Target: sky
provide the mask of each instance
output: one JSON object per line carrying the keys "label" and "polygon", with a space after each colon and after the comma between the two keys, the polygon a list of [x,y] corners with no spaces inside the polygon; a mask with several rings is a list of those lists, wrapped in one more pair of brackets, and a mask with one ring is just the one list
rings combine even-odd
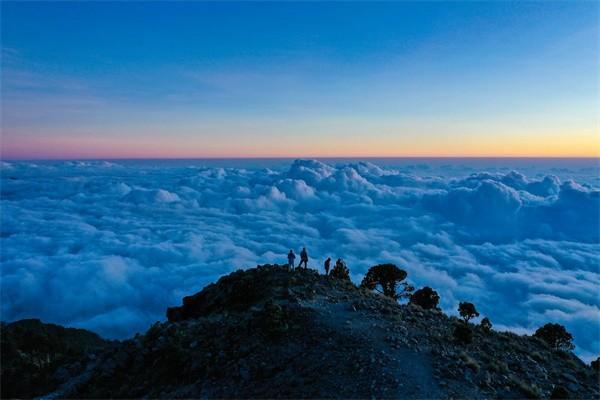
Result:
{"label": "sky", "polygon": [[274,3],[168,2],[1,2],[2,85],[2,131],[0,153],[3,159],[61,159],[108,158],[438,156],[598,157],[600,153],[600,4],[596,2],[526,2]]}

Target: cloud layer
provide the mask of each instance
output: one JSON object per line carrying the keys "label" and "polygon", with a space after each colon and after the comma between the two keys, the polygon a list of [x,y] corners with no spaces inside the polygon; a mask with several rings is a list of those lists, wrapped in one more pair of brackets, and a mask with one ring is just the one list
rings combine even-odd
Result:
{"label": "cloud layer", "polygon": [[362,162],[339,163],[299,160],[262,169],[259,165],[231,167],[169,164],[88,162],[2,163],[1,265],[2,269],[2,320],[30,317],[96,330],[107,337],[122,338],[146,329],[154,320],[163,319],[165,308],[229,271],[268,262],[284,262],[287,250],[307,246],[315,268],[328,256],[345,258],[356,281],[375,263],[393,262],[408,271],[410,280],[417,286],[429,285],[439,290],[444,310],[453,314],[459,301],[470,301],[500,329],[530,332],[548,321],[563,323],[575,335],[576,351],[586,360],[600,353],[600,213],[597,168],[566,170],[539,168],[524,173],[482,166],[416,164],[394,167]]}

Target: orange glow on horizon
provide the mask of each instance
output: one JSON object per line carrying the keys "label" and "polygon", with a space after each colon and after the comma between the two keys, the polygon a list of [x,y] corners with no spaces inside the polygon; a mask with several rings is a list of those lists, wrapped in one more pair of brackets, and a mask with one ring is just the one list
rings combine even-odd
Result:
{"label": "orange glow on horizon", "polygon": [[595,158],[600,156],[600,134],[578,134],[516,135],[494,135],[486,136],[467,134],[439,135],[433,138],[429,136],[397,136],[387,137],[350,134],[342,139],[329,136],[307,139],[298,135],[273,141],[271,137],[259,137],[245,136],[230,140],[200,137],[189,137],[184,140],[176,140],[168,136],[159,136],[142,141],[126,137],[104,137],[98,136],[76,137],[31,137],[8,140],[4,137],[1,154],[3,159],[100,159],[155,158],[263,158],[388,157],[568,157]]}

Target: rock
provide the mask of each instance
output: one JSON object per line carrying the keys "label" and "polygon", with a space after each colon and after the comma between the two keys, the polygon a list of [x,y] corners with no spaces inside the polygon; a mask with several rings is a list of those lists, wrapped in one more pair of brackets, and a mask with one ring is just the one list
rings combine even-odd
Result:
{"label": "rock", "polygon": [[577,383],[578,381],[574,376],[568,373],[562,373],[561,376],[564,379],[568,381],[573,383]]}
{"label": "rock", "polygon": [[571,393],[577,393],[579,390],[579,386],[578,384],[573,382],[568,382],[566,386],[567,390]]}

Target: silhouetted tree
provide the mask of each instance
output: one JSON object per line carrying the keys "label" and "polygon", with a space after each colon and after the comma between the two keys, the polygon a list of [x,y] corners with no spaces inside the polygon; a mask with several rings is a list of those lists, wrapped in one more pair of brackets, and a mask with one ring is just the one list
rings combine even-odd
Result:
{"label": "silhouetted tree", "polygon": [[473,334],[470,326],[466,324],[458,323],[455,327],[453,334],[454,338],[459,342],[464,344],[468,344],[472,342]]}
{"label": "silhouetted tree", "polygon": [[[407,272],[397,267],[396,265],[387,263],[389,264],[382,264],[371,267],[363,279],[361,285],[361,287],[379,291],[378,286],[382,288],[383,294],[396,300],[400,298],[405,298],[409,297],[414,288],[406,282],[402,282],[407,276]],[[396,289],[398,284],[403,286],[401,293],[397,293]]]}
{"label": "silhouetted tree", "polygon": [[472,318],[479,316],[479,314],[476,309],[473,303],[465,302],[460,302],[458,308],[459,313],[462,318],[463,318],[465,323],[469,323],[467,322]]}
{"label": "silhouetted tree", "polygon": [[559,324],[548,323],[543,326],[537,329],[533,336],[541,339],[544,341],[554,349],[559,350],[567,351],[571,350],[575,347],[572,342],[573,338],[571,334],[565,329],[565,327]]}
{"label": "silhouetted tree", "polygon": [[480,327],[485,331],[487,332],[491,331],[492,327],[492,324],[488,317],[484,317],[481,321],[480,323]]}
{"label": "silhouetted tree", "polygon": [[418,290],[411,295],[410,300],[410,304],[415,304],[420,306],[425,309],[429,309],[436,308],[439,302],[440,297],[436,291],[429,287],[425,287]]}
{"label": "silhouetted tree", "polygon": [[338,279],[350,280],[349,272],[348,268],[343,260],[338,260],[335,265],[330,274],[331,277]]}
{"label": "silhouetted tree", "polygon": [[590,367],[594,370],[599,377],[600,377],[600,357],[598,357],[598,358],[590,363]]}

